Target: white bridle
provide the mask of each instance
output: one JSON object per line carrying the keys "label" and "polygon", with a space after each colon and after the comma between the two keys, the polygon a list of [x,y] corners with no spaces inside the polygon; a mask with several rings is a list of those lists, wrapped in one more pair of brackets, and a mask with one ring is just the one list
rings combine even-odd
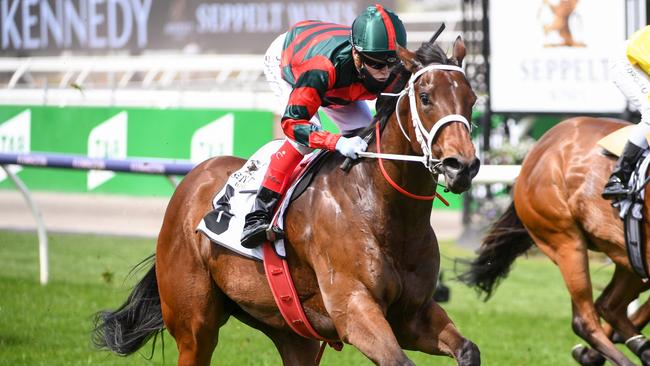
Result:
{"label": "white bridle", "polygon": [[[434,172],[435,167],[440,163],[439,160],[433,158],[431,148],[433,141],[440,129],[448,123],[457,122],[463,123],[470,133],[471,131],[471,126],[467,119],[463,116],[458,114],[453,114],[447,115],[441,118],[428,131],[423,125],[416,106],[415,89],[414,84],[421,75],[432,70],[437,70],[456,71],[464,74],[464,70],[460,67],[451,65],[434,64],[425,67],[412,74],[408,82],[407,87],[398,94],[386,93],[382,93],[382,95],[395,96],[399,96],[396,106],[398,106],[404,96],[408,94],[411,113],[411,118],[417,140],[420,144],[423,152],[422,156],[390,154],[379,154],[367,152],[363,152],[359,154],[360,156],[382,158],[394,160],[421,161],[430,171]],[[397,112],[397,121],[401,131],[408,141],[411,141],[403,128],[399,113]]]}

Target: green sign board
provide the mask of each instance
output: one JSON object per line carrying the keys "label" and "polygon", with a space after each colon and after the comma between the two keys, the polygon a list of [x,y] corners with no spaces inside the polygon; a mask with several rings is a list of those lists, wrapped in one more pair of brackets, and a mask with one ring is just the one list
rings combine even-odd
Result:
{"label": "green sign board", "polygon": [[[116,159],[140,157],[189,160],[198,163],[212,156],[231,155],[247,158],[272,138],[273,113],[260,111],[163,109],[89,107],[45,107],[1,106],[0,111],[0,152],[43,152],[82,155],[91,157]],[[161,176],[103,171],[79,171],[46,168],[12,167],[31,190],[70,192],[86,192],[165,196],[172,193],[173,188],[165,176]],[[4,173],[0,170],[0,188],[13,188]]]}
{"label": "green sign board", "polygon": [[[0,152],[39,152],[73,154],[99,158],[121,159],[126,158],[156,158],[190,160],[197,163],[213,156],[232,155],[247,159],[261,146],[272,139],[274,119],[272,112],[235,110],[123,108],[91,107],[0,106]],[[33,190],[60,192],[101,193],[152,196],[169,196],[174,191],[172,186],[165,176],[103,171],[93,171],[13,166],[12,170]],[[461,197],[450,193],[439,192],[451,203],[451,208],[458,209],[461,205]],[[4,172],[0,169],[0,189],[15,189]],[[321,112],[324,128],[337,133],[337,127]],[[439,200],[434,200],[434,208],[445,208]]]}

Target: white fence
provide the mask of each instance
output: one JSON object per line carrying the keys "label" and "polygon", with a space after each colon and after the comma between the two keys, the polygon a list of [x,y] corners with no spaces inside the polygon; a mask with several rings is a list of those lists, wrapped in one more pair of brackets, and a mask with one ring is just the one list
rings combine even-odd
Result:
{"label": "white fence", "polygon": [[75,105],[90,106],[107,106],[177,108],[224,108],[273,109],[272,98],[263,76],[263,55],[198,55],[192,56],[163,54],[145,56],[61,57],[0,58],[0,72],[9,75],[5,88],[0,90],[0,104],[50,105],[59,106]]}
{"label": "white fence", "polygon": [[195,164],[187,161],[176,161],[157,159],[103,159],[61,154],[26,154],[4,153],[0,152],[0,166],[21,193],[31,210],[37,225],[37,231],[39,242],[39,257],[40,281],[43,286],[49,282],[48,246],[47,231],[40,210],[33,199],[30,191],[20,178],[9,169],[8,165],[23,165],[37,167],[50,167],[83,170],[106,170],[137,173],[166,175],[175,186],[177,182],[172,176],[187,174]]}

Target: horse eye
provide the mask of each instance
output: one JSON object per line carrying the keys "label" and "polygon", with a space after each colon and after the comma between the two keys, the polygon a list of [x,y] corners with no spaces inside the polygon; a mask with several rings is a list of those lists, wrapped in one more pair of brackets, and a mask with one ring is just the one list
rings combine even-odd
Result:
{"label": "horse eye", "polygon": [[421,103],[425,105],[428,105],[430,101],[427,93],[420,93],[419,98],[420,96]]}

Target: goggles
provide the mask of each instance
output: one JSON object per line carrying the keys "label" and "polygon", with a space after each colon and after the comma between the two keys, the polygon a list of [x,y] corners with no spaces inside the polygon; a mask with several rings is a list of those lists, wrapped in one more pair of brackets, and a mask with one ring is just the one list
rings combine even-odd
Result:
{"label": "goggles", "polygon": [[399,63],[399,59],[395,57],[390,57],[386,59],[381,60],[372,58],[364,54],[361,54],[362,63],[367,66],[373,69],[377,70],[381,70],[387,67],[391,69]]}

